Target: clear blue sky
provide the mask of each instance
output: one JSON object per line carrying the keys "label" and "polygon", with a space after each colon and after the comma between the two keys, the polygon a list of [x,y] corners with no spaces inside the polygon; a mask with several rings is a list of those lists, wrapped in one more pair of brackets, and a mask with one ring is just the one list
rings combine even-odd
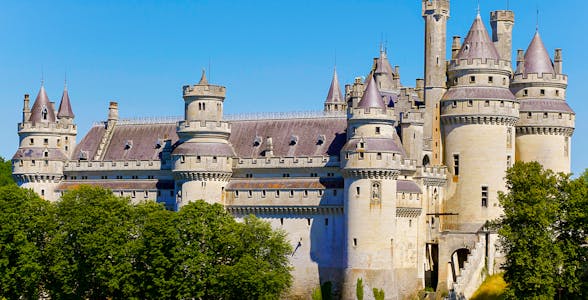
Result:
{"label": "clear blue sky", "polygon": [[[368,72],[373,57],[377,56],[381,37],[385,37],[391,64],[400,66],[403,85],[414,86],[415,79],[423,76],[423,25],[420,0],[356,1],[189,1],[1,1],[0,6],[0,98],[4,105],[0,120],[1,131],[0,156],[10,158],[18,147],[17,124],[20,120],[23,94],[30,93],[33,100],[39,89],[42,71],[50,100],[59,102],[66,72],[80,140],[94,121],[105,119],[109,100],[118,100],[122,117],[161,116],[182,115],[181,86],[199,80],[201,68],[211,66],[209,80],[227,87],[226,112],[320,110],[328,89],[335,60],[342,85]],[[510,0],[510,9],[515,10],[514,50],[527,47],[535,30],[537,7],[540,11],[540,31],[550,54],[554,48],[564,48],[564,72],[569,75],[568,102],[576,112],[577,118],[572,150],[572,169],[576,174],[588,167],[588,92],[587,35],[588,27],[583,0]],[[476,0],[453,0],[447,36],[465,35],[476,14]],[[487,25],[490,10],[506,8],[507,0],[481,0],[481,14]]]}

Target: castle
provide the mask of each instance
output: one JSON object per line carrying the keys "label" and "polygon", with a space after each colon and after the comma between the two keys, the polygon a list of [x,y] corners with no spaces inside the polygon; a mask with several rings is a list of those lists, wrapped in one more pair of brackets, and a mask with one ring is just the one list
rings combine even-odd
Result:
{"label": "castle", "polygon": [[446,51],[446,24],[450,14],[450,0],[422,0],[422,14],[425,24],[425,67],[423,79],[417,79],[415,88],[402,86],[398,67],[391,67],[384,48],[374,60],[366,79],[358,77],[342,91],[335,71],[322,112],[223,116],[225,87],[209,83],[204,72],[198,84],[183,86],[185,114],[181,119],[141,120],[119,120],[117,103],[111,101],[106,121],[96,123],[78,143],[72,103],[65,88],[57,111],[42,85],[31,109],[29,96],[25,94],[22,123],[18,125],[19,147],[12,160],[14,177],[20,186],[32,189],[47,200],[57,201],[64,192],[82,184],[98,185],[136,201],[151,200],[163,203],[173,211],[196,199],[221,204],[237,218],[253,214],[286,231],[294,250],[291,256],[294,280],[290,296],[307,298],[312,290],[324,282],[331,281],[337,295],[344,299],[354,299],[357,279],[362,278],[368,299],[373,288],[383,288],[387,299],[404,299],[427,287],[439,290],[451,290],[469,297],[481,282],[485,271],[492,273],[498,270],[501,254],[496,249],[497,234],[486,227],[486,222],[502,215],[497,193],[505,189],[505,170],[516,161],[537,161],[547,168],[560,172],[570,172],[570,145],[576,116],[565,100],[567,76],[562,73],[562,52],[557,48],[552,61],[537,31],[526,51],[518,50],[515,64],[511,63],[514,13],[505,9],[490,13],[491,36],[478,13],[464,41],[454,36],[449,60]]}

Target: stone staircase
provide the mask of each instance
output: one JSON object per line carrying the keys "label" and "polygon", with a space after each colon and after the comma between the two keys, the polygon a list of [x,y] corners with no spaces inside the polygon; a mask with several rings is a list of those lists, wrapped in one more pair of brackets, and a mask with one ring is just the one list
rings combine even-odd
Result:
{"label": "stone staircase", "polygon": [[484,270],[486,263],[485,254],[485,240],[481,239],[480,241],[476,242],[473,248],[471,249],[466,262],[464,263],[464,267],[460,269],[460,274],[457,278],[456,282],[453,283],[453,294],[455,295],[455,299],[469,299],[483,281],[486,276]]}
{"label": "stone staircase", "polygon": [[99,144],[93,160],[98,161],[103,159],[104,152],[107,147],[110,143],[110,141],[113,135],[115,124],[116,126],[116,121],[109,121],[105,123],[105,131]]}

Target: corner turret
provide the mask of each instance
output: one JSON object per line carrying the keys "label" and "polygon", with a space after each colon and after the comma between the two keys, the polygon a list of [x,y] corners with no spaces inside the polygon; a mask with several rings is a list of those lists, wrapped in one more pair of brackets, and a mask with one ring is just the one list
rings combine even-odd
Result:
{"label": "corner turret", "polygon": [[490,13],[490,21],[492,29],[492,40],[499,54],[501,59],[505,60],[510,62],[512,58],[512,32],[514,25],[515,16],[513,11],[507,10],[498,10]]}
{"label": "corner turret", "polygon": [[342,96],[337,74],[336,67],[333,72],[333,77],[331,83],[326,100],[325,99],[324,110],[326,112],[345,112],[347,105]]}
{"label": "corner turret", "polygon": [[510,86],[511,90],[521,103],[520,119],[516,127],[516,161],[538,161],[547,169],[551,169],[556,172],[570,173],[570,153],[571,139],[575,126],[575,114],[566,101],[567,76],[562,73],[562,60],[561,49],[556,49],[554,57],[555,64],[552,62],[540,36],[539,32],[536,32],[523,57],[523,51],[519,49],[518,66]]}

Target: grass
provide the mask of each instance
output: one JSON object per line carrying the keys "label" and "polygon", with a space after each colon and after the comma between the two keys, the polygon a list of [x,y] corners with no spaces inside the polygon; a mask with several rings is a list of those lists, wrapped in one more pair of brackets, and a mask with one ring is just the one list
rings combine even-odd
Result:
{"label": "grass", "polygon": [[472,295],[471,300],[501,300],[505,299],[504,294],[507,285],[503,278],[503,274],[496,274],[487,278],[481,285],[476,292]]}

